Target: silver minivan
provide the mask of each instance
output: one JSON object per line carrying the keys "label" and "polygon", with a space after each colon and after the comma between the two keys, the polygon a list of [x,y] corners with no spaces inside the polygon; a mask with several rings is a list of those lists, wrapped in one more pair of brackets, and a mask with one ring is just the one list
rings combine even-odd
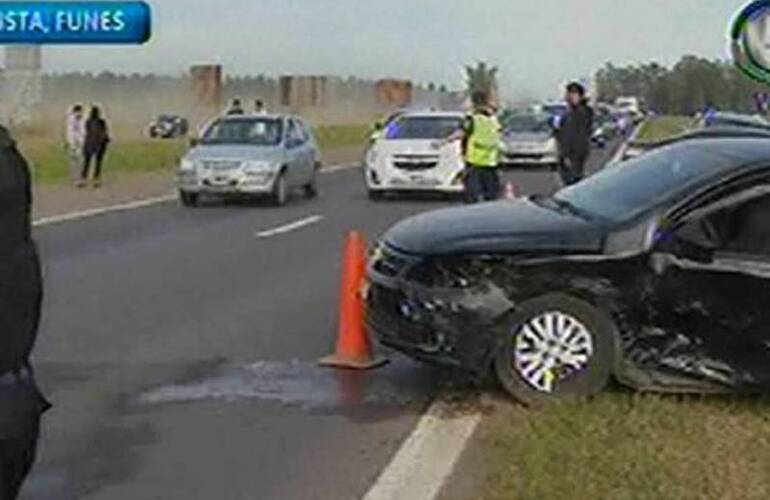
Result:
{"label": "silver minivan", "polygon": [[280,115],[238,115],[218,118],[206,126],[199,139],[193,140],[193,146],[181,161],[178,171],[177,183],[181,202],[186,206],[197,206],[201,195],[210,194],[225,198],[238,196],[269,197],[275,205],[284,205],[291,190],[302,189],[306,197],[317,196],[317,175],[320,164],[318,146],[311,128],[299,117]]}

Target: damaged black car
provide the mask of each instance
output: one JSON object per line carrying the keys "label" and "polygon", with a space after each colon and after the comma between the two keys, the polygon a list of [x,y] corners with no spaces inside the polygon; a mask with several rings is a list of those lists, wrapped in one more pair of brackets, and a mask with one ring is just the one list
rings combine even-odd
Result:
{"label": "damaged black car", "polygon": [[374,250],[368,272],[367,323],[381,343],[422,361],[461,367],[480,374],[495,373],[505,389],[520,401],[533,405],[567,397],[592,395],[602,390],[612,377],[639,390],[688,392],[765,391],[770,384],[770,137],[732,132],[684,136],[641,157],[603,171],[555,194],[430,212],[404,220],[387,232]]}

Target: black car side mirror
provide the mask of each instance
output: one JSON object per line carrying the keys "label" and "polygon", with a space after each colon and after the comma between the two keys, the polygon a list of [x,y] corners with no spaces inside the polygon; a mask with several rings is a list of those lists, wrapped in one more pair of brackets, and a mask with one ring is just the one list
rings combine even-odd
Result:
{"label": "black car side mirror", "polygon": [[192,137],[189,139],[189,143],[190,147],[197,147],[200,143],[200,139],[196,137]]}

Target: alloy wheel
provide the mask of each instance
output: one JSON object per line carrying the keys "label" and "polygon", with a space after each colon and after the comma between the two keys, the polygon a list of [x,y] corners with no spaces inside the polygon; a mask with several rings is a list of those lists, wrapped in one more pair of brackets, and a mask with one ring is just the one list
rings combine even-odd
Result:
{"label": "alloy wheel", "polygon": [[555,311],[540,314],[532,318],[521,326],[514,338],[513,355],[513,368],[528,384],[538,391],[550,394],[553,393],[558,382],[584,370],[588,365],[595,351],[593,337],[585,325],[571,315]]}

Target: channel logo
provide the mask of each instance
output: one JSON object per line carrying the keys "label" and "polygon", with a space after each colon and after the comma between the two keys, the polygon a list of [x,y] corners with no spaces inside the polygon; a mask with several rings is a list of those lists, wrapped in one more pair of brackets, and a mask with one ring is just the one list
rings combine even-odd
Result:
{"label": "channel logo", "polygon": [[742,9],[734,20],[730,34],[733,59],[737,67],[746,75],[758,81],[765,83],[770,83],[770,0],[755,0]]}
{"label": "channel logo", "polygon": [[142,44],[149,40],[151,33],[151,10],[148,4],[142,1],[120,2],[103,1],[99,2],[80,2],[0,2],[0,44]]}

